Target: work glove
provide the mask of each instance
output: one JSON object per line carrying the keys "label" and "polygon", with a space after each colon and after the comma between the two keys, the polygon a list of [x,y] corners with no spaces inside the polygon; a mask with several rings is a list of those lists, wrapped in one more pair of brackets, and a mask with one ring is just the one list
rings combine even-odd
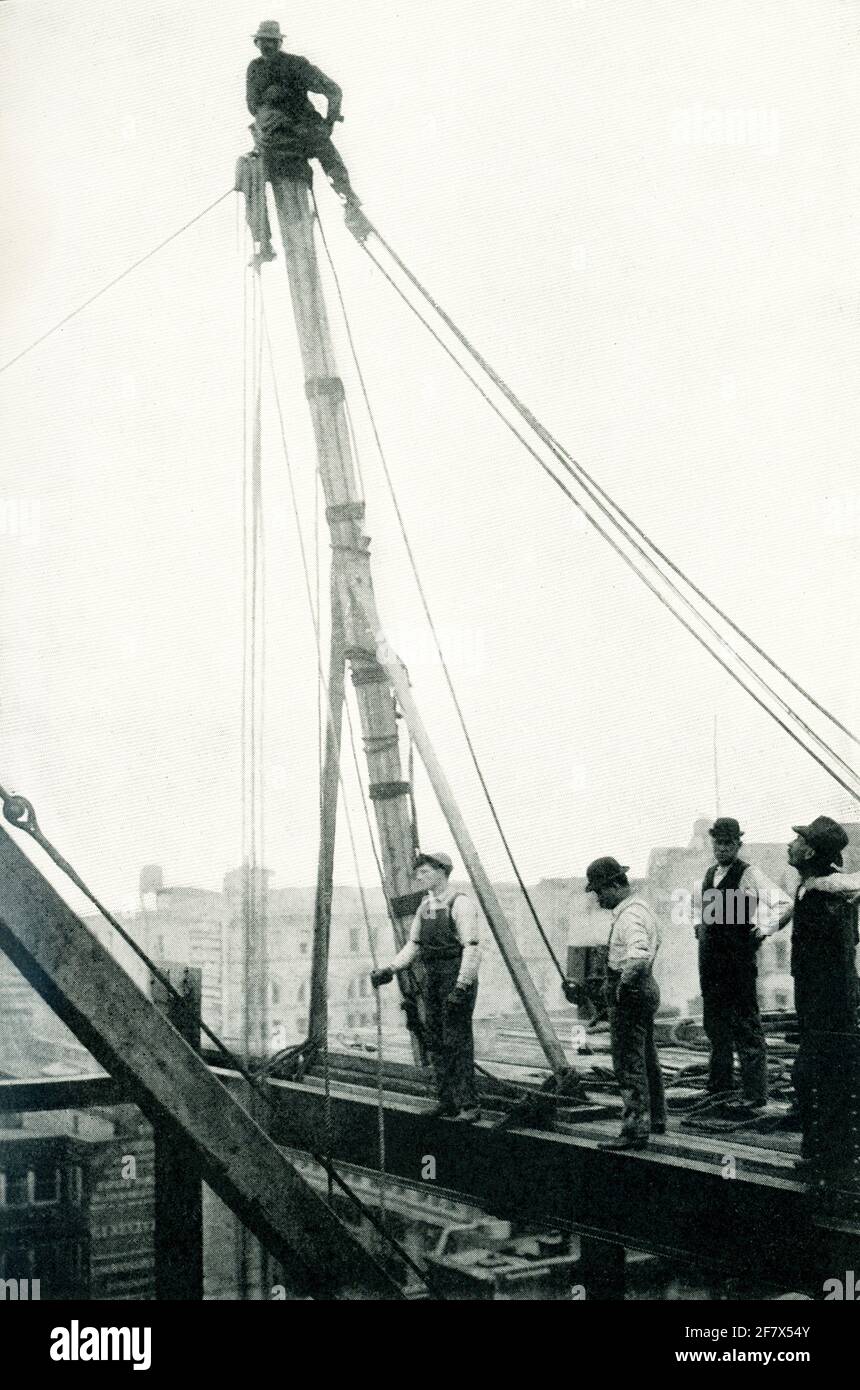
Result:
{"label": "work glove", "polygon": [[570,979],[564,979],[561,984],[561,988],[565,998],[568,1003],[576,1005],[581,1002],[582,995],[581,986],[576,982]]}
{"label": "work glove", "polygon": [[638,1000],[642,996],[647,980],[647,972],[636,969],[631,971],[628,975],[622,974],[618,987],[618,997],[630,1001]]}
{"label": "work glove", "polygon": [[453,1011],[461,1008],[467,1003],[468,990],[468,986],[461,985],[457,985],[446,998],[446,1004],[449,1009]]}
{"label": "work glove", "polygon": [[374,969],[370,973],[370,978],[372,986],[377,989],[382,985],[389,983],[394,979],[394,971],[388,967]]}

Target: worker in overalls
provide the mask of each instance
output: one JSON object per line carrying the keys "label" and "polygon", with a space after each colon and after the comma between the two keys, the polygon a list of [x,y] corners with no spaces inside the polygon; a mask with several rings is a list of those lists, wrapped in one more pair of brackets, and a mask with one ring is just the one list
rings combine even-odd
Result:
{"label": "worker in overalls", "polygon": [[860,1088],[860,1038],[858,1034],[857,918],[848,883],[841,883],[833,871],[842,865],[842,852],[849,840],[844,828],[824,814],[810,824],[794,826],[795,837],[788,850],[788,861],[801,875],[793,909],[792,962],[799,1041],[793,1078],[802,1131],[802,1158],[797,1168],[811,1182],[837,1183],[851,1176],[859,1156],[851,1128],[858,1125],[858,1092]]}
{"label": "worker in overalls", "polygon": [[710,1044],[709,1093],[728,1093],[732,1090],[735,1050],[739,1057],[742,1095],[737,1108],[750,1113],[764,1106],[767,1098],[766,1047],[757,994],[757,950],[780,914],[790,907],[790,899],[757,868],[740,857],[743,833],[736,818],[718,817],[710,829],[714,859],[703,880],[694,909],[694,928],[698,939],[700,981],[703,1004],[703,1025]]}
{"label": "worker in overalls", "polygon": [[477,908],[469,895],[451,890],[449,879],[454,865],[446,852],[421,853],[416,861],[415,878],[425,893],[412,924],[408,941],[389,966],[371,971],[371,982],[376,988],[391,981],[395,974],[408,968],[418,958],[425,969],[424,996],[429,1048],[438,1098],[431,1115],[474,1124],[481,1116],[475,1082],[472,1019],[477,994],[480,951]]}
{"label": "worker in overalls", "polygon": [[641,1149],[647,1145],[650,1133],[661,1134],[666,1131],[666,1113],[663,1081],[654,1038],[654,1021],[661,997],[652,971],[659,942],[658,923],[650,906],[640,897],[634,895],[627,877],[627,868],[610,856],[593,861],[586,870],[586,892],[594,892],[600,907],[613,913],[607,952],[606,998],[608,1010],[614,1072],[623,1100],[621,1133],[617,1138],[602,1142],[598,1147],[605,1149]]}
{"label": "worker in overalls", "polygon": [[[337,194],[351,207],[359,206],[346,166],[331,140],[334,125],[341,120],[342,89],[336,83],[302,56],[281,52],[283,36],[277,21],[263,21],[252,39],[261,54],[248,65],[246,81],[247,106],[255,119],[254,133],[265,160],[267,177],[310,179],[307,161],[314,158],[319,161]],[[323,95],[329,104],[324,118],[309,99],[309,93]]]}

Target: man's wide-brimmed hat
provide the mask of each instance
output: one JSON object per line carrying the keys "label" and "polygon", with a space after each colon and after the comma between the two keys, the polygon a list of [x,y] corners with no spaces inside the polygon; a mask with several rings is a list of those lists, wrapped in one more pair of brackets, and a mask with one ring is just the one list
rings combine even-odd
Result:
{"label": "man's wide-brimmed hat", "polygon": [[709,835],[716,840],[740,840],[743,834],[738,821],[731,817],[718,817],[710,828]]}
{"label": "man's wide-brimmed hat", "polygon": [[614,857],[606,856],[597,859],[589,864],[586,870],[586,891],[595,892],[600,888],[616,882],[626,876],[629,866],[623,866]]}
{"label": "man's wide-brimmed hat", "polygon": [[257,32],[251,37],[255,40],[263,38],[275,39],[281,41],[284,36],[281,31],[279,22],[275,21],[262,21],[259,26]]}
{"label": "man's wide-brimmed hat", "polygon": [[791,828],[799,835],[820,855],[828,858],[831,863],[842,866],[842,851],[849,842],[849,838],[843,827],[830,817],[821,815],[808,825],[796,825]]}

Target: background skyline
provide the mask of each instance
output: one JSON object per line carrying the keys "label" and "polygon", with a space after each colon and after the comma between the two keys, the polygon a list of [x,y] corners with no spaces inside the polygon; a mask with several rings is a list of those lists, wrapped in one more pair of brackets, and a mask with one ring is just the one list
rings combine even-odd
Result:
{"label": "background skyline", "polygon": [[[262,14],[257,4],[139,3],[122,14],[102,1],[12,0],[2,7],[3,361],[231,185],[235,157],[249,147],[243,80],[258,20],[279,17],[288,39],[345,87],[344,122],[335,135],[369,215],[513,387],[671,557],[850,727],[858,721],[856,631],[860,504],[855,455],[858,304],[858,6],[840,1],[641,5],[433,0],[418,10],[334,2]],[[240,855],[242,270],[247,256],[231,199],[0,378],[0,408],[7,445],[0,610],[0,781],[31,797],[46,833],[110,904],[132,900],[141,864],[161,862],[168,882],[215,886]],[[650,847],[688,842],[694,819],[714,813],[713,717],[719,715],[721,811],[739,816],[751,841],[787,841],[791,824],[822,813],[858,820],[856,805],[742,693],[586,527],[408,316],[337,223],[337,210],[318,173],[317,189],[397,492],[475,742],[525,878],[580,875],[593,856],[612,852],[642,874]],[[264,423],[267,579],[266,860],[280,884],[313,881],[317,839],[316,658],[271,402]],[[360,445],[379,607],[492,878],[512,877],[480,797],[428,641],[346,353],[340,352]],[[263,275],[308,543],[314,518],[313,453],[281,257]],[[422,839],[444,845],[447,836],[422,774],[417,781]],[[348,753],[345,766],[364,879],[375,877]],[[336,877],[354,881],[346,836],[341,834]],[[726,113],[754,113],[739,136]]]}

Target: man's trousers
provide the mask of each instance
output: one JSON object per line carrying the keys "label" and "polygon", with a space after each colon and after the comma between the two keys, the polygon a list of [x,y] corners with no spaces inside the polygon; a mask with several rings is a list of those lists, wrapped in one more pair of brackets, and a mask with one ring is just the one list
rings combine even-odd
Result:
{"label": "man's trousers", "polygon": [[738,1053],[743,1099],[754,1105],[765,1104],[767,1095],[766,1048],[757,995],[755,950],[749,940],[721,944],[718,935],[725,927],[704,925],[700,929],[699,954],[700,979],[703,1004],[703,1024],[711,1049],[708,1089],[713,1093],[732,1090],[734,1071],[734,1052]]}
{"label": "man's trousers", "polygon": [[472,1020],[477,994],[477,981],[465,991],[463,1002],[452,1008],[447,1001],[457,982],[461,959],[457,958],[427,961],[424,993],[428,1042],[435,1079],[438,1099],[441,1104],[454,1110],[478,1108],[479,1100],[475,1084]]}
{"label": "man's trousers", "polygon": [[666,1117],[664,1086],[654,1039],[654,1020],[660,1001],[659,989],[651,973],[638,977],[629,985],[621,985],[620,972],[607,971],[607,997],[614,1072],[622,1097],[622,1135],[646,1139],[654,1125],[665,1127]]}

